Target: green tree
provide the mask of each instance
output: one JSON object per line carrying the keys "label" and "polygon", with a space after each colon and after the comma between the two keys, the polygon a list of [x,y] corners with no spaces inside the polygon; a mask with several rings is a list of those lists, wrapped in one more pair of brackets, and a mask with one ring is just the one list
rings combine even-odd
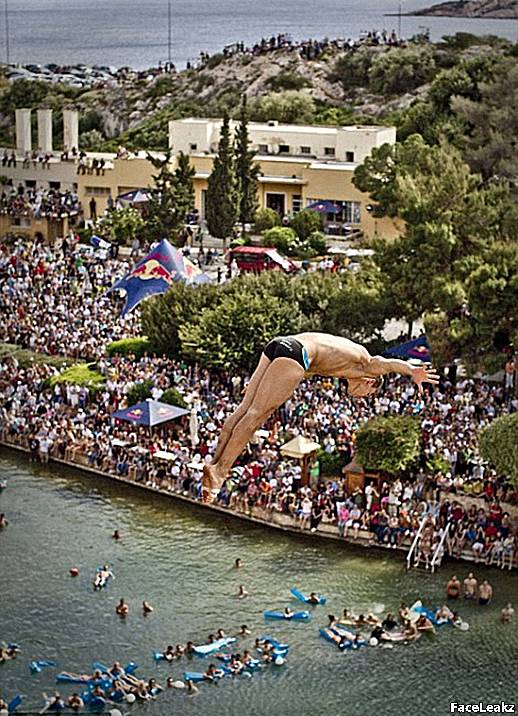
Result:
{"label": "green tree", "polygon": [[290,222],[290,226],[295,232],[299,238],[303,241],[307,240],[313,232],[319,232],[323,230],[324,223],[322,215],[318,212],[309,209],[305,209],[293,215]]}
{"label": "green tree", "polygon": [[375,260],[382,271],[386,292],[392,304],[394,316],[407,318],[411,322],[426,312],[444,312],[447,322],[451,320],[459,341],[460,320],[465,310],[468,277],[479,264],[483,252],[495,241],[512,241],[516,231],[514,224],[506,219],[510,205],[510,193],[508,188],[496,185],[485,186],[479,175],[473,174],[458,150],[444,143],[433,146],[426,145],[420,136],[414,135],[398,146],[378,148],[355,173],[354,181],[357,187],[370,193],[374,201],[374,214],[397,216],[407,222],[404,234],[392,242],[380,240],[373,243],[376,250]]}
{"label": "green tree", "polygon": [[235,152],[236,187],[239,205],[238,212],[238,220],[243,226],[247,223],[253,223],[256,215],[258,204],[257,191],[260,166],[254,160],[255,153],[250,148],[250,142],[248,130],[248,114],[246,100],[246,95],[243,95],[240,112],[239,124],[236,131]]}
{"label": "green tree", "polygon": [[230,135],[229,118],[226,113],[223,118],[217,155],[214,160],[213,168],[208,180],[206,200],[206,211],[207,225],[211,235],[218,238],[227,239],[232,233],[238,216],[238,201],[236,190],[235,160]]}
{"label": "green tree", "polygon": [[275,336],[297,332],[301,315],[293,307],[274,297],[245,292],[241,294],[224,294],[220,302],[213,307],[204,309],[198,319],[194,322],[184,324],[179,331],[184,353],[187,357],[209,367],[229,370],[239,368],[252,369],[266,343]]}
{"label": "green tree", "polygon": [[192,286],[179,282],[175,282],[166,294],[160,295],[149,299],[141,304],[141,322],[143,333],[149,337],[151,351],[160,355],[165,354],[176,359],[181,356],[181,343],[179,335],[180,327],[185,323],[196,320],[203,309],[213,304],[218,292],[219,287],[213,284],[205,284],[198,286]]}
{"label": "green tree", "polygon": [[274,210],[270,208],[262,208],[257,211],[255,217],[254,231],[260,234],[267,230],[281,225],[281,219],[278,213]]}
{"label": "green tree", "polygon": [[146,224],[145,230],[147,239],[151,242],[159,241],[166,238],[176,244],[179,242],[187,214],[194,204],[194,192],[193,181],[195,173],[194,168],[190,165],[188,156],[181,152],[178,156],[176,169],[172,170],[172,157],[169,150],[165,157],[154,157],[148,154],[148,159],[157,171],[153,176],[154,186],[148,190],[150,194],[150,200],[148,204]]}
{"label": "green tree", "polygon": [[414,417],[406,416],[392,416],[388,417],[376,417],[370,420],[357,431],[356,438],[356,459],[364,468],[383,471],[393,475],[397,475],[411,467],[420,455],[420,430],[419,423]]}
{"label": "green tree", "polygon": [[378,94],[389,95],[402,94],[413,90],[429,81],[434,75],[436,71],[436,66],[433,53],[433,49],[427,46],[412,46],[407,48],[401,48],[375,55],[368,73],[368,85],[370,90]]}
{"label": "green tree", "polygon": [[498,473],[509,478],[515,489],[518,489],[518,442],[516,438],[518,434],[518,413],[499,417],[481,431],[479,438],[479,447],[481,455],[496,469]]}
{"label": "green tree", "polygon": [[282,253],[291,255],[295,253],[299,244],[298,238],[293,228],[277,226],[267,230],[263,234],[263,240],[262,242],[264,246],[276,248],[278,250]]}
{"label": "green tree", "polygon": [[109,212],[99,219],[96,224],[95,230],[107,239],[120,245],[130,244],[134,239],[142,234],[145,226],[145,222],[138,210],[132,207],[126,207]]}
{"label": "green tree", "polygon": [[131,406],[148,399],[152,397],[153,381],[149,379],[143,381],[130,384],[126,394],[126,399],[129,406]]}
{"label": "green tree", "polygon": [[474,170],[479,172],[487,179],[495,177],[509,179],[515,182],[518,177],[518,164],[517,153],[511,148],[516,148],[518,137],[518,68],[515,57],[502,62],[494,68],[494,75],[492,79],[479,84],[478,88],[480,96],[472,97],[460,93],[452,99],[453,110],[458,117],[469,125],[470,130],[466,135],[466,158]]}
{"label": "green tree", "polygon": [[275,92],[264,96],[255,103],[251,110],[251,114],[254,120],[259,121],[263,121],[276,120],[282,123],[296,123],[300,124],[309,123],[313,121],[315,115],[316,107],[315,102],[311,96],[304,91],[290,90],[283,92]]}
{"label": "green tree", "polygon": [[188,406],[180,392],[176,388],[172,387],[164,391],[162,395],[159,400],[162,402],[181,408],[188,408]]}

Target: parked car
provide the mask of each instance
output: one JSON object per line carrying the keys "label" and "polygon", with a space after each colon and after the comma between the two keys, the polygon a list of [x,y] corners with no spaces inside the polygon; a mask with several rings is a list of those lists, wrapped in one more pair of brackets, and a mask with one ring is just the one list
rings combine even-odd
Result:
{"label": "parked car", "polygon": [[294,262],[282,255],[275,248],[248,246],[239,246],[229,250],[227,255],[229,263],[235,260],[240,271],[244,272],[249,271],[259,273],[265,270],[281,269],[287,273],[296,272],[298,269]]}

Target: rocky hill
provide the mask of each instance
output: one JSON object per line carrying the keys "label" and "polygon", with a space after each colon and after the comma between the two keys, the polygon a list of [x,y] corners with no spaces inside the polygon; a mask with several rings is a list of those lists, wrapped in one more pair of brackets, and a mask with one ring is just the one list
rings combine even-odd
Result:
{"label": "rocky hill", "polygon": [[421,10],[405,14],[419,16],[445,16],[454,17],[498,19],[518,19],[518,0],[455,0],[437,4]]}
{"label": "rocky hill", "polygon": [[[12,146],[14,139],[13,112],[16,107],[49,107],[55,110],[55,127],[59,126],[59,113],[63,107],[74,106],[80,110],[80,141],[83,148],[113,150],[121,143],[129,149],[165,149],[167,145],[167,120],[186,116],[220,116],[225,111],[236,115],[243,95],[247,95],[250,117],[257,120],[277,119],[289,122],[318,122],[328,124],[342,124],[393,121],[393,114],[409,107],[416,99],[426,97],[430,84],[443,69],[453,67],[474,56],[495,55],[510,51],[511,43],[504,40],[486,39],[465,35],[435,44],[420,38],[402,43],[381,36],[372,36],[351,45],[342,41],[310,41],[294,46],[285,45],[235,49],[231,54],[218,54],[201,58],[198,66],[178,72],[160,73],[156,69],[147,73],[127,73],[109,86],[80,89],[59,84],[20,80],[10,83],[0,78],[0,145]],[[59,147],[59,134],[55,143]]]}

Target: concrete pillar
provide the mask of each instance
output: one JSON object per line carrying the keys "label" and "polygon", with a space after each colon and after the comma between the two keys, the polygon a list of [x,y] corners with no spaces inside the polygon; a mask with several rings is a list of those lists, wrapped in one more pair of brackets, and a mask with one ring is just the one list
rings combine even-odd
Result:
{"label": "concrete pillar", "polygon": [[52,109],[37,109],[38,131],[38,147],[44,152],[52,153],[53,136],[52,125]]}
{"label": "concrete pillar", "polygon": [[78,150],[79,139],[78,124],[78,112],[75,110],[63,110],[64,136],[63,145],[70,150],[75,147]]}
{"label": "concrete pillar", "polygon": [[16,109],[15,113],[16,119],[16,148],[19,152],[24,153],[27,151],[31,151],[32,147],[31,138],[31,109],[22,108],[24,109]]}

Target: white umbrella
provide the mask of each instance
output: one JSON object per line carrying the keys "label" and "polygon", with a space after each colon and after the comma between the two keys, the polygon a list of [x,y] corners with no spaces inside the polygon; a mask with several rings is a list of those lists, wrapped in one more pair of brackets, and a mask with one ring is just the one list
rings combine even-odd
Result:
{"label": "white umbrella", "polygon": [[159,450],[154,453],[153,457],[169,461],[172,461],[176,459],[176,455],[174,453],[166,451],[160,450]]}
{"label": "white umbrella", "polygon": [[193,448],[199,443],[198,428],[199,426],[197,412],[194,407],[191,411],[189,422],[189,430],[191,443]]}

